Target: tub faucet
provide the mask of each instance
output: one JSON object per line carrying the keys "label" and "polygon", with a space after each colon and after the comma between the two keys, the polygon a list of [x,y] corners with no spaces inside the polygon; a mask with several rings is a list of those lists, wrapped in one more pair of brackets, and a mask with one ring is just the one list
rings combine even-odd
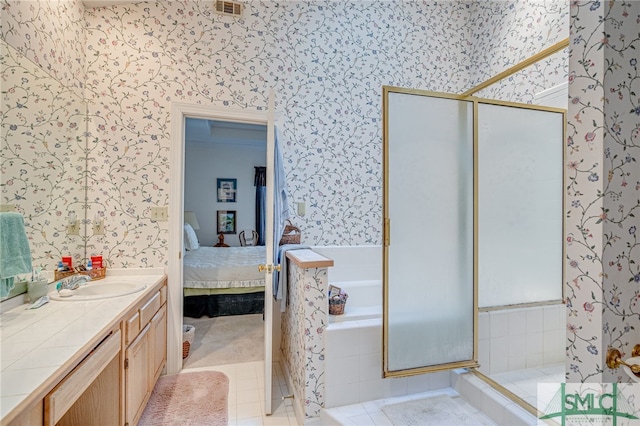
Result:
{"label": "tub faucet", "polygon": [[65,280],[61,281],[58,290],[63,289],[75,290],[81,285],[91,280],[91,277],[87,275],[77,275],[69,278]]}

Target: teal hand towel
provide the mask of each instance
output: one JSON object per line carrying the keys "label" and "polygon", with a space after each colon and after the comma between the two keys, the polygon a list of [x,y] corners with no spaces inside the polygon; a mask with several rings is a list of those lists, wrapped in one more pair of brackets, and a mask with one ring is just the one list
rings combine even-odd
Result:
{"label": "teal hand towel", "polygon": [[25,274],[31,272],[32,268],[31,255],[27,236],[25,230],[23,217],[19,213],[11,212],[0,212],[0,297],[6,297],[9,292],[13,287],[13,277],[19,274]]}

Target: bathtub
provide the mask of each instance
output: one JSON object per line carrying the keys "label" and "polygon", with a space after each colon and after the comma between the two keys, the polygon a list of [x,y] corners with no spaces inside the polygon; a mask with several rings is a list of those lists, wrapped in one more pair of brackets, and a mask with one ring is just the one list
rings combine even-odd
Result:
{"label": "bathtub", "polygon": [[348,294],[348,298],[345,305],[344,314],[338,315],[329,315],[329,324],[347,321],[355,321],[382,317],[382,282],[379,280],[363,280],[357,281],[333,282],[329,284],[335,286]]}
{"label": "bathtub", "polygon": [[[328,323],[325,334],[326,397],[324,406],[328,408],[396,396],[448,388],[453,384],[447,372],[439,372],[405,378],[382,379],[382,280],[354,280],[350,281],[334,281],[329,284],[339,287],[349,295],[343,315],[328,315]],[[563,361],[563,352],[559,349],[564,342],[564,304],[513,309],[497,310],[479,313],[479,326],[478,355],[482,373],[493,374],[530,367],[542,367]],[[496,354],[489,355],[494,346]],[[498,348],[509,347],[508,352]],[[529,353],[524,351],[530,346]],[[528,344],[538,341],[536,345]],[[511,352],[518,356],[510,356]]]}
{"label": "bathtub", "polygon": [[341,315],[329,315],[329,321],[324,334],[325,342],[325,408],[329,408],[392,397],[447,388],[451,386],[450,374],[446,371],[416,376],[382,379],[382,280],[354,280],[352,281],[330,281],[330,285],[338,286],[349,295],[345,308],[345,313]]}

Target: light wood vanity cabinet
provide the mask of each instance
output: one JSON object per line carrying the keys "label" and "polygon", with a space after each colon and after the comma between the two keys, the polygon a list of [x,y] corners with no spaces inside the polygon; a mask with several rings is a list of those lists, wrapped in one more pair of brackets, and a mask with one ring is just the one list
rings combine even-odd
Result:
{"label": "light wood vanity cabinet", "polygon": [[152,389],[149,385],[149,374],[148,361],[150,352],[149,337],[149,333],[150,325],[147,325],[140,333],[131,345],[126,349],[125,368],[125,405],[126,416],[125,425],[135,425],[140,416],[149,397]]}
{"label": "light wood vanity cabinet", "polygon": [[125,375],[125,425],[131,426],[137,424],[150,396],[154,386],[166,363],[166,336],[167,330],[166,317],[166,286],[164,286],[141,303],[140,307],[129,315],[123,325],[126,330],[124,367]]}
{"label": "light wood vanity cabinet", "polygon": [[63,377],[52,378],[50,386],[33,394],[30,403],[21,411],[6,422],[6,426],[46,426],[59,425],[64,426],[117,425],[133,426],[137,424],[155,385],[166,363],[167,321],[166,294],[166,277],[160,286],[135,305],[123,316],[115,319],[109,331],[74,365],[71,359],[69,368]]}
{"label": "light wood vanity cabinet", "polygon": [[91,352],[88,356],[47,395],[44,400],[44,425],[48,426],[117,424],[119,417],[120,361],[121,337],[120,330],[116,329],[95,348]]}
{"label": "light wood vanity cabinet", "polygon": [[166,304],[163,304],[156,314],[152,319],[150,323],[150,342],[151,354],[153,361],[151,364],[153,368],[151,376],[153,384],[157,381],[166,363],[167,331],[167,311]]}

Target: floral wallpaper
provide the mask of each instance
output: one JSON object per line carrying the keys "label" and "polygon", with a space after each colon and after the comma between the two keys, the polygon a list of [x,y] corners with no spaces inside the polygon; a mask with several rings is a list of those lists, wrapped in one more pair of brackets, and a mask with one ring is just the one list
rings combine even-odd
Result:
{"label": "floral wallpaper", "polygon": [[281,350],[286,368],[290,373],[293,384],[294,401],[302,401],[305,418],[317,417],[324,406],[325,394],[325,366],[324,362],[325,350],[324,332],[328,322],[328,273],[327,268],[311,268],[303,269],[291,263],[288,269],[290,286],[288,306],[282,318],[282,339]]}
{"label": "floral wallpaper", "polygon": [[[472,16],[475,12],[488,16],[483,28],[492,26],[496,10],[470,2],[406,2],[392,10],[387,2],[248,2],[244,17],[237,19],[216,15],[207,3],[174,1],[131,5],[88,10],[88,58],[87,83],[95,116],[90,158],[91,208],[107,216],[107,235],[95,241],[95,248],[109,254],[110,262],[124,266],[156,266],[165,262],[166,225],[148,220],[150,206],[168,204],[169,103],[175,101],[260,109],[265,106],[267,88],[276,88],[276,108],[280,114],[290,200],[307,202],[307,214],[294,220],[304,231],[304,243],[323,245],[381,244],[381,86],[386,84],[458,93],[478,81],[470,56],[486,50],[474,48],[473,37],[485,37],[483,32],[474,35]],[[510,56],[492,67],[512,63],[556,40],[562,32],[550,30],[566,13],[566,9],[537,5],[518,8],[507,32],[511,38],[516,27],[521,31],[509,42]],[[516,49],[521,40],[528,40],[527,49]],[[540,19],[546,14],[560,14],[549,21]],[[521,30],[521,22],[527,22],[527,32]]]}
{"label": "floral wallpaper", "polygon": [[2,17],[1,28],[2,38],[22,55],[34,63],[63,86],[74,90],[79,97],[84,98],[85,66],[85,57],[84,6],[80,0],[45,0],[29,1],[1,0],[0,4],[2,9]]}
{"label": "floral wallpaper", "polygon": [[593,382],[630,381],[621,370],[612,371],[604,365],[607,348],[620,348],[624,359],[630,356],[632,347],[640,342],[640,244],[638,237],[640,222],[640,109],[638,96],[640,35],[637,30],[640,23],[640,2],[615,2],[585,1],[571,3],[571,35],[566,177],[566,222],[567,336],[567,380],[571,382]]}
{"label": "floral wallpaper", "polygon": [[[83,172],[76,161],[83,151],[73,127],[81,128],[75,96],[85,97],[90,103],[87,134],[88,218],[105,217],[105,236],[85,236],[88,254],[102,253],[113,267],[158,267],[166,264],[167,224],[150,220],[150,207],[169,204],[170,103],[185,102],[260,110],[265,107],[267,89],[275,87],[290,199],[307,203],[307,215],[293,219],[303,230],[303,243],[315,245],[361,245],[381,243],[381,85],[392,85],[459,93],[567,36],[566,24],[571,26],[570,65],[560,53],[478,95],[530,102],[534,93],[569,79],[570,97],[566,166],[567,378],[571,381],[624,380],[620,371],[608,372],[602,365],[607,346],[620,347],[626,355],[640,339],[638,215],[640,190],[638,76],[639,2],[572,1],[569,9],[566,1],[505,2],[501,1],[417,2],[248,1],[243,18],[235,19],[212,13],[210,2],[180,1],[148,2],[85,10],[80,0],[2,1],[2,203],[14,204],[27,216],[26,199],[34,202],[27,224],[38,264],[68,252],[80,257],[82,239],[70,239],[62,232],[71,203],[80,203]],[[10,91],[36,93],[21,101],[9,100]],[[63,100],[64,108],[49,107],[53,98]]]}
{"label": "floral wallpaper", "polygon": [[[395,3],[372,1],[247,2],[244,16],[238,19],[214,14],[208,2],[179,1],[145,2],[85,10],[86,31],[75,30],[80,3],[43,1],[17,7],[11,1],[2,3],[9,12],[3,22],[3,35],[45,69],[64,64],[54,70],[61,78],[80,76],[83,68],[65,55],[86,50],[85,82],[69,83],[84,88],[90,104],[88,150],[88,220],[104,217],[106,232],[103,236],[87,235],[87,254],[101,253],[112,267],[158,267],[166,264],[167,223],[150,220],[150,207],[168,205],[170,106],[173,101],[255,109],[265,108],[267,88],[275,87],[290,200],[306,202],[306,216],[293,219],[303,230],[304,243],[318,245],[381,244],[381,86],[392,85],[458,93],[566,36],[562,24],[567,16],[566,2],[438,2],[422,1]],[[511,89],[510,98],[528,101],[532,92],[563,78],[567,71],[561,61],[550,61]],[[61,31],[50,28],[66,12],[68,19],[60,24],[64,37],[54,37]],[[57,4],[53,21],[47,15]]]}
{"label": "floral wallpaper", "polygon": [[84,135],[86,107],[74,88],[64,86],[55,78],[45,72],[5,42],[0,40],[1,93],[0,128],[1,133],[0,154],[1,195],[0,203],[11,206],[23,216],[32,255],[33,266],[51,270],[63,256],[71,255],[75,262],[80,262],[84,255],[84,227],[80,227],[81,235],[67,236],[66,224],[70,214],[75,214],[79,222],[84,219],[85,153],[85,139]]}
{"label": "floral wallpaper", "polygon": [[2,1],[0,5],[2,9],[0,52],[1,104],[0,182],[1,194],[0,203],[12,205],[24,216],[34,266],[40,266],[48,270],[53,269],[62,256],[72,255],[75,263],[84,259],[84,225],[80,225],[80,236],[67,236],[66,227],[69,214],[75,214],[81,222],[84,218],[86,104],[84,100],[85,62],[84,7],[79,0]]}
{"label": "floral wallpaper", "polygon": [[[470,26],[473,30],[472,60],[475,84],[483,82],[494,76],[568,37],[569,19],[568,1],[531,1],[527,2],[507,1],[481,1],[472,3],[472,11],[470,15]],[[567,81],[568,71],[568,50],[564,50],[536,63],[523,70],[476,93],[478,97],[531,104],[535,94]]]}
{"label": "floral wallpaper", "polygon": [[[439,3],[407,2],[391,12],[385,2],[247,2],[244,16],[239,19],[216,15],[207,2],[175,1],[122,6],[88,11],[88,88],[95,117],[89,162],[91,208],[106,213],[107,236],[95,242],[103,254],[108,252],[112,264],[126,266],[159,266],[166,261],[166,224],[148,221],[150,206],[168,204],[170,102],[186,102],[262,110],[266,104],[267,89],[275,86],[290,200],[306,202],[307,214],[294,220],[303,231],[304,243],[326,245],[380,244],[381,238],[381,86],[387,84],[456,92],[468,85],[460,36],[465,30],[466,4],[450,2]],[[432,59],[434,49],[440,51],[438,58]]]}

